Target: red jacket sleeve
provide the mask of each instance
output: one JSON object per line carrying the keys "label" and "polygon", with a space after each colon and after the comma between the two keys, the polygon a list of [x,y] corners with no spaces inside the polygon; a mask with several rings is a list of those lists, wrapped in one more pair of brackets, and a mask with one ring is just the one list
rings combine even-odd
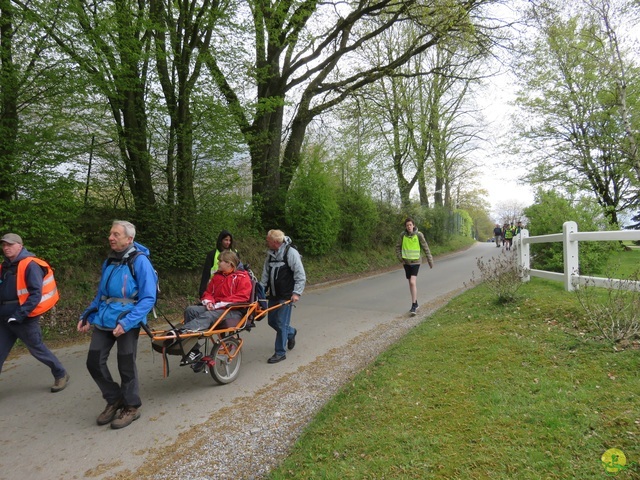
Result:
{"label": "red jacket sleeve", "polygon": [[201,301],[207,300],[210,302],[215,303],[214,296],[214,283],[216,279],[217,275],[217,271],[212,277],[209,282],[206,289],[201,298]]}

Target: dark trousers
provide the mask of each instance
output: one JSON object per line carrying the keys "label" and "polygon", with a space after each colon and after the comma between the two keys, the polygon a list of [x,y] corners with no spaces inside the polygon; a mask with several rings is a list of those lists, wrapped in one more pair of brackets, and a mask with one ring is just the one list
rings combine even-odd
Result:
{"label": "dark trousers", "polygon": [[[137,369],[136,365],[137,347],[140,328],[132,329],[116,338],[111,331],[101,330],[94,327],[91,339],[87,361],[87,367],[89,372],[101,391],[103,397],[109,404],[113,404],[120,400],[127,406],[136,407],[142,406],[139,394],[139,386]],[[121,380],[121,384],[116,383],[113,379],[107,365],[107,361],[112,348],[117,342],[117,364]]]}
{"label": "dark trousers", "polygon": [[66,371],[58,359],[45,345],[42,338],[42,334],[39,322],[40,317],[34,317],[32,318],[26,318],[22,323],[14,322],[8,323],[6,319],[0,321],[0,373],[2,370],[2,366],[15,342],[18,338],[24,343],[33,357],[49,367],[54,378],[61,378],[66,375]]}

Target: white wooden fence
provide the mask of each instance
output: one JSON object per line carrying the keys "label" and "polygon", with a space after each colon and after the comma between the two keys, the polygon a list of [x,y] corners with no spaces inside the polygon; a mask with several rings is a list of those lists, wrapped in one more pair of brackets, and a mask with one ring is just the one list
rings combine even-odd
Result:
{"label": "white wooden fence", "polygon": [[[588,232],[579,232],[576,222],[570,221],[563,223],[563,233],[530,237],[528,232],[525,228],[513,240],[519,264],[525,273],[522,278],[524,282],[529,281],[531,276],[564,282],[565,291],[573,291],[577,285],[583,285],[587,283],[606,288],[622,288],[636,290],[640,289],[640,282],[633,282],[579,275],[579,253],[578,244],[582,241],[609,241],[640,240],[640,230]],[[549,243],[551,242],[562,242],[564,257],[564,273],[559,273],[533,269],[530,268],[530,245],[536,243]]]}

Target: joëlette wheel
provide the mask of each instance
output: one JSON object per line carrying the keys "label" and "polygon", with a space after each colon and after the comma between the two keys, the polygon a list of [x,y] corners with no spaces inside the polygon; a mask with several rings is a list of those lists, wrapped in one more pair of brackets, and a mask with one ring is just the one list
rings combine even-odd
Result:
{"label": "jo\u00eblette wheel", "polygon": [[231,355],[230,356],[222,345],[214,345],[213,350],[210,356],[214,359],[215,363],[210,369],[210,374],[215,381],[220,384],[227,384],[233,382],[238,376],[241,364],[242,356],[242,350],[238,351],[239,341],[235,338],[228,338],[224,340],[228,350]]}

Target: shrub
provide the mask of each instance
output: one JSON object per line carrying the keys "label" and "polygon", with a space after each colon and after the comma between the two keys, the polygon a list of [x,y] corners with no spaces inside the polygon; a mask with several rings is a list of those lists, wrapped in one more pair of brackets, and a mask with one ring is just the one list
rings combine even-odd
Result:
{"label": "shrub", "polygon": [[449,241],[451,237],[458,235],[472,237],[473,220],[467,211],[458,209],[454,211],[449,210],[447,207],[435,206],[433,208],[423,207],[420,215],[416,218],[416,222],[420,225],[424,224],[422,229],[424,234],[435,243],[441,244],[445,244]]}
{"label": "shrub", "polygon": [[469,213],[465,210],[456,209],[454,213],[454,217],[458,222],[456,230],[458,230],[453,233],[456,235],[461,235],[463,236],[472,237],[473,221]]}
{"label": "shrub", "polygon": [[337,199],[337,193],[333,179],[320,160],[320,152],[312,152],[312,156],[306,164],[300,171],[288,193],[285,213],[287,225],[296,244],[305,253],[312,255],[322,255],[331,250],[337,239],[339,231],[339,209]]}
{"label": "shrub", "polygon": [[[481,257],[477,258],[477,266],[480,273],[481,280],[486,286],[492,294],[496,295],[498,303],[508,303],[514,301],[517,297],[517,292],[522,285],[522,277],[527,274],[519,263],[518,265],[517,255],[513,252],[504,252],[506,253],[487,259]],[[475,278],[472,278],[472,283],[476,282]]]}
{"label": "shrub", "polygon": [[586,313],[589,324],[595,328],[602,336],[606,340],[613,343],[624,343],[635,338],[640,331],[640,290],[637,286],[638,274],[636,273],[632,278],[620,280],[609,278],[610,288],[596,287],[593,280],[587,280],[585,284],[577,287],[574,291],[579,302]]}
{"label": "shrub", "polygon": [[385,249],[392,248],[398,240],[400,234],[404,228],[403,223],[405,217],[393,206],[383,202],[376,202],[376,207],[378,214],[378,221],[373,232],[372,245]]}
{"label": "shrub", "polygon": [[[529,221],[528,229],[531,236],[561,233],[565,221],[575,221],[580,231],[597,231],[610,229],[603,217],[601,210],[592,200],[584,198],[576,200],[567,199],[554,191],[547,191],[539,190],[536,195],[535,204],[525,209],[524,212]],[[601,272],[616,244],[612,242],[580,242],[579,246],[580,266],[580,272],[587,275]],[[560,241],[551,243],[535,244],[531,245],[532,268],[556,272],[563,272],[564,268],[563,257],[563,246]]]}
{"label": "shrub", "polygon": [[28,197],[8,202],[0,202],[0,221],[3,233],[13,232],[22,236],[26,248],[37,256],[46,260],[56,269],[63,265],[79,263],[83,258],[87,248],[83,243],[77,228],[76,220],[82,211],[82,205],[74,193],[77,184],[72,181],[60,178],[40,190],[31,191]]}
{"label": "shrub", "polygon": [[340,241],[344,247],[350,247],[359,242],[369,243],[373,239],[379,219],[378,211],[374,202],[364,190],[357,190],[351,187],[347,186],[343,190],[338,201],[340,212],[340,230],[339,237]]}

